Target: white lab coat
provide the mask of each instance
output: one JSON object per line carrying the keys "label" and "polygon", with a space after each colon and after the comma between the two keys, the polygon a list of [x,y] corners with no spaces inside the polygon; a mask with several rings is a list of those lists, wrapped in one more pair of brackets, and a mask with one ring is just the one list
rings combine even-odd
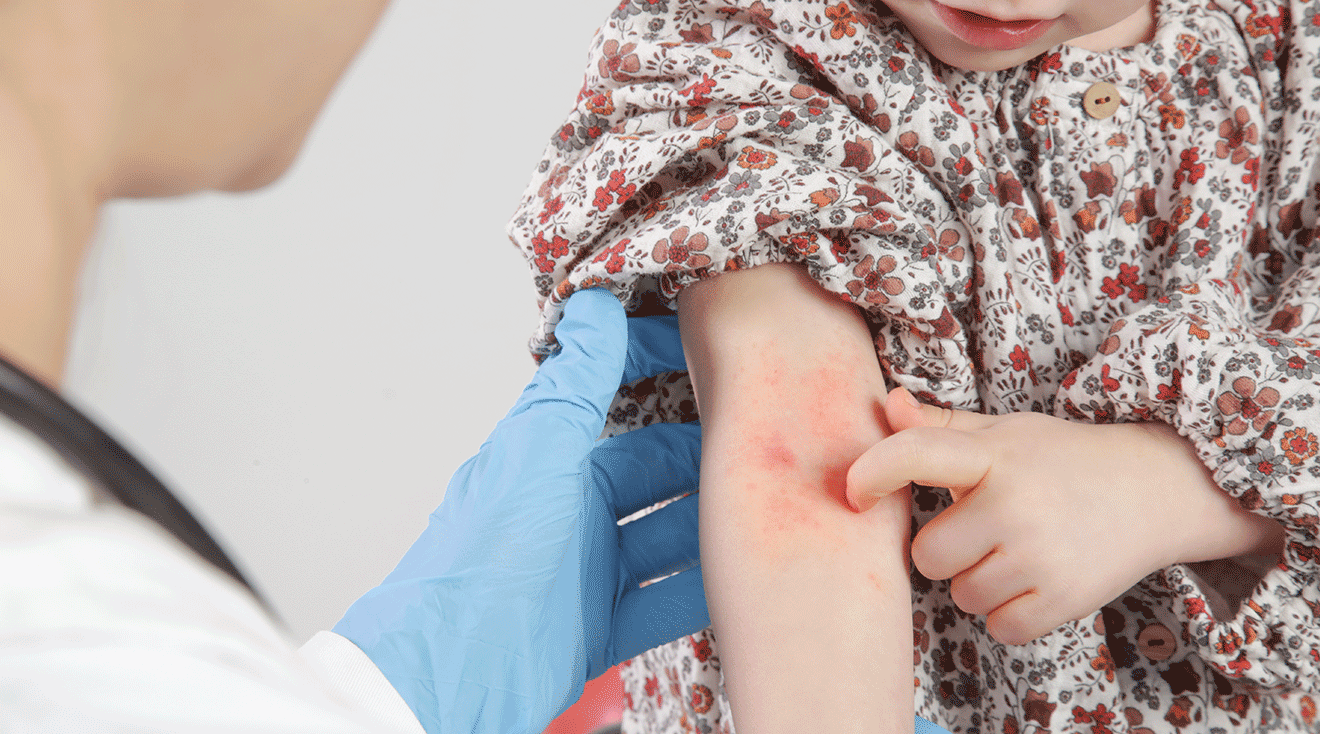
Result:
{"label": "white lab coat", "polygon": [[299,649],[244,588],[208,564],[154,522],[104,497],[40,439],[0,416],[0,733],[90,732],[217,732],[253,734],[280,732],[424,734],[419,722],[372,662],[352,642],[330,632],[320,632]]}

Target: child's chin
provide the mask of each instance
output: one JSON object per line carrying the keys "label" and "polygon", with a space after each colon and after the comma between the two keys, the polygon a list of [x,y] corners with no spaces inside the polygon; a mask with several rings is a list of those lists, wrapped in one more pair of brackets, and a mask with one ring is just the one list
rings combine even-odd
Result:
{"label": "child's chin", "polygon": [[997,72],[1019,66],[1041,54],[1043,49],[1030,48],[1010,51],[1000,51],[980,50],[972,52],[965,52],[955,49],[942,49],[929,51],[937,58],[948,66],[958,69],[980,72]]}

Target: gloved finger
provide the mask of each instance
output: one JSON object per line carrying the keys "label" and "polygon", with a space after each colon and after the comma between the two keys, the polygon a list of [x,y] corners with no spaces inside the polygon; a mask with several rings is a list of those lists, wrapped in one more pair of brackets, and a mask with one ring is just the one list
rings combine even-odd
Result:
{"label": "gloved finger", "polygon": [[586,458],[585,477],[592,487],[603,493],[619,519],[663,500],[698,490],[701,426],[695,423],[684,424],[655,424],[600,441]]}
{"label": "gloved finger", "polygon": [[915,717],[915,723],[914,734],[950,734],[947,730],[931,722],[920,717]]}
{"label": "gloved finger", "polygon": [[622,381],[625,384],[662,373],[687,369],[679,333],[677,315],[628,318],[628,349]]}
{"label": "gloved finger", "polygon": [[699,565],[698,506],[698,495],[692,494],[646,515],[619,527],[621,562],[633,579],[648,580],[664,576]]}
{"label": "gloved finger", "polygon": [[[614,295],[602,288],[575,292],[565,304],[563,316],[554,333],[561,349],[544,359],[532,380],[491,437],[493,442],[505,425],[516,434],[515,443],[527,443],[534,437],[543,444],[545,459],[533,463],[538,473],[547,473],[544,460],[558,461],[575,467],[587,454],[603,429],[608,409],[619,387],[627,350],[627,320],[622,306]],[[531,425],[515,419],[530,411],[536,414]]]}
{"label": "gloved finger", "polygon": [[642,588],[633,588],[625,591],[615,612],[613,633],[611,637],[614,641],[613,658],[608,664],[612,666],[659,646],[710,627],[710,619],[705,594],[701,570],[699,566]]}

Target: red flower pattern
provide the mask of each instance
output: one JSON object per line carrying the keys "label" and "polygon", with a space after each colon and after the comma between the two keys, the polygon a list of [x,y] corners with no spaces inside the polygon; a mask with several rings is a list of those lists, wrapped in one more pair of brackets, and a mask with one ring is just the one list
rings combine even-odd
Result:
{"label": "red flower pattern", "polygon": [[598,69],[601,76],[622,82],[632,81],[632,75],[640,70],[641,66],[639,56],[633,52],[637,47],[636,43],[619,44],[616,40],[611,39],[604,44],[603,55],[598,64]]}
{"label": "red flower pattern", "polygon": [[827,7],[824,14],[832,23],[830,34],[831,38],[836,39],[855,35],[856,31],[853,24],[857,21],[847,3],[841,2],[838,5]]}
{"label": "red flower pattern", "polygon": [[1174,187],[1181,187],[1184,183],[1195,184],[1206,174],[1206,164],[1199,161],[1199,147],[1194,147],[1180,152],[1181,162],[1174,175]]}
{"label": "red flower pattern", "polygon": [[1232,417],[1232,421],[1225,426],[1225,432],[1234,435],[1240,435],[1246,432],[1249,427],[1256,431],[1261,431],[1274,415],[1274,410],[1267,410],[1277,405],[1281,398],[1279,391],[1272,387],[1264,387],[1257,391],[1256,381],[1248,377],[1240,377],[1233,381],[1231,391],[1226,391],[1220,394],[1217,403],[1220,412],[1226,417]]}

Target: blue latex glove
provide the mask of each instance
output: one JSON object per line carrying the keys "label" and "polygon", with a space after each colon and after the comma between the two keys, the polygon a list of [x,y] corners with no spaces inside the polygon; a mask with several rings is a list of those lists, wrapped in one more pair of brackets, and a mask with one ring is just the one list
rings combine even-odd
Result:
{"label": "blue latex glove", "polygon": [[[362,648],[397,690],[430,734],[461,732],[537,734],[580,697],[585,683],[619,662],[710,626],[698,560],[697,495],[692,495],[620,528],[616,521],[658,501],[698,490],[699,425],[657,424],[597,443],[619,385],[665,371],[686,369],[675,316],[628,320],[616,297],[601,289],[573,294],[555,333],[561,350],[545,359],[515,405],[473,457],[458,469],[426,529],[384,581],[353,604],[333,630]],[[682,569],[682,573],[639,590],[638,583]]]}
{"label": "blue latex glove", "polygon": [[[474,457],[458,469],[427,528],[385,580],[353,604],[333,630],[361,647],[400,693],[428,733],[474,732],[538,734],[581,696],[585,684],[619,662],[710,626],[698,559],[696,494],[619,528],[617,520],[656,502],[698,489],[700,426],[661,423],[597,442],[618,386],[653,374],[686,368],[674,316],[628,320],[616,298],[603,289],[574,293],[555,332],[562,349],[544,360],[532,382]],[[914,734],[939,734],[945,730],[917,717]],[[637,583],[681,570],[677,575],[639,590]]]}
{"label": "blue latex glove", "polygon": [[915,725],[914,734],[951,734],[947,730],[939,726],[920,717],[915,717]]}

